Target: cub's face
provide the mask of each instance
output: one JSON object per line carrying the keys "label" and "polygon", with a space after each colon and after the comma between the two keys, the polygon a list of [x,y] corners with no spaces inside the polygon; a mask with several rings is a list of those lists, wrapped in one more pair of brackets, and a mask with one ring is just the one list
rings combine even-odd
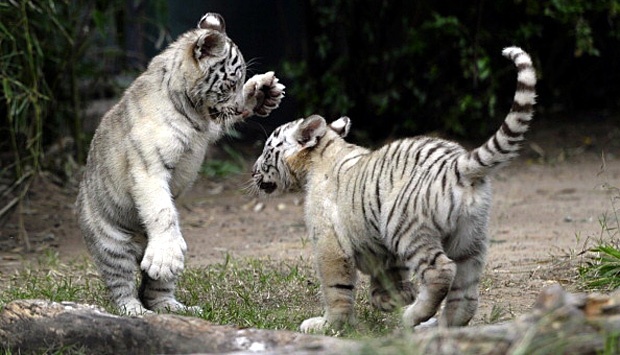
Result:
{"label": "cub's face", "polygon": [[[348,134],[350,126],[350,121],[348,117],[342,117],[328,125],[322,116],[313,115],[307,118],[294,121],[278,127],[267,140],[263,151],[254,165],[252,174],[253,186],[260,191],[269,194],[277,190],[284,191],[299,189],[305,182],[306,174],[310,171],[312,162],[312,155],[315,150],[321,151],[325,148],[319,148],[322,140],[326,146],[328,141],[339,140]],[[315,159],[326,159],[320,154]]]}
{"label": "cub's face", "polygon": [[201,103],[207,107],[211,116],[216,119],[225,119],[230,115],[238,115],[242,113],[244,103],[243,90],[246,74],[246,64],[240,51],[233,41],[226,36],[224,19],[217,13],[206,13],[201,19],[192,34],[194,38],[193,55],[200,74],[194,83],[195,90],[194,94]]}
{"label": "cub's face", "polygon": [[282,191],[292,190],[299,187],[298,181],[293,174],[286,159],[293,156],[303,148],[295,138],[295,133],[304,119],[300,119],[277,127],[267,140],[262,153],[253,166],[252,178],[253,184],[259,191],[269,194],[277,190]]}

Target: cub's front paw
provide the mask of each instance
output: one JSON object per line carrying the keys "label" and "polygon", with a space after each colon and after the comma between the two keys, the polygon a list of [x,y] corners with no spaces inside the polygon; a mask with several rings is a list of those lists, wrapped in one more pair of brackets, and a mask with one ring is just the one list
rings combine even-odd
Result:
{"label": "cub's front paw", "polygon": [[285,86],[279,83],[279,79],[275,76],[274,72],[267,72],[267,73],[255,75],[244,84],[244,95],[246,99],[245,109],[243,114],[244,118],[253,114],[263,117],[268,116],[272,111],[278,107],[284,95]]}
{"label": "cub's front paw", "polygon": [[181,237],[167,241],[159,240],[153,240],[148,242],[141,264],[141,269],[145,271],[149,277],[155,280],[160,280],[167,281],[177,277],[183,271],[184,265],[184,256],[187,249],[186,243]]}
{"label": "cub's front paw", "polygon": [[313,333],[322,332],[329,328],[330,325],[326,318],[322,317],[315,317],[304,320],[300,326],[300,331],[303,333]]}

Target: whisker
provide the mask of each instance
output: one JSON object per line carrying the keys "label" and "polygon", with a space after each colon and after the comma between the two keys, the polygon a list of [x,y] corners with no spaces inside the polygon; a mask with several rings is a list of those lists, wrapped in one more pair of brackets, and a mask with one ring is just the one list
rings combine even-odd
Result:
{"label": "whisker", "polygon": [[253,66],[260,63],[259,61],[260,59],[256,57],[251,59],[245,63],[245,67],[246,73],[250,76],[251,76],[257,73],[255,73],[255,69]]}

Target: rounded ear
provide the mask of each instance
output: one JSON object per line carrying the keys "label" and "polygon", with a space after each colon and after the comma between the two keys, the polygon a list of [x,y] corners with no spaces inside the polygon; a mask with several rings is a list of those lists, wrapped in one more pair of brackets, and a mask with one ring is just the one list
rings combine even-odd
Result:
{"label": "rounded ear", "polygon": [[216,13],[206,13],[200,20],[196,26],[200,29],[209,29],[217,31],[221,33],[225,34],[225,23],[224,19],[220,14]]}
{"label": "rounded ear", "polygon": [[295,133],[295,138],[302,147],[307,148],[315,146],[318,142],[321,137],[325,135],[327,128],[326,122],[324,118],[320,116],[316,115],[312,115],[305,119],[300,125]]}
{"label": "rounded ear", "polygon": [[223,35],[219,33],[215,32],[206,33],[199,37],[195,44],[194,53],[196,59],[199,60],[203,58],[208,56],[215,57],[223,55],[224,51],[225,43],[225,39]]}
{"label": "rounded ear", "polygon": [[329,126],[332,130],[342,137],[346,137],[348,134],[350,130],[351,124],[350,118],[346,116],[344,116],[331,123]]}

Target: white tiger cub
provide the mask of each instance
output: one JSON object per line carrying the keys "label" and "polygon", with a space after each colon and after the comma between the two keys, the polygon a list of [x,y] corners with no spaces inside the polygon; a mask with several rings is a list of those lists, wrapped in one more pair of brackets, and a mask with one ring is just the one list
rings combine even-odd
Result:
{"label": "white tiger cub", "polygon": [[[253,174],[254,187],[267,194],[277,190],[306,189],[305,219],[315,250],[315,259],[325,311],[324,316],[306,319],[300,327],[303,332],[319,331],[329,327],[339,328],[345,323],[354,323],[354,297],[357,269],[370,276],[370,301],[377,308],[388,311],[404,304],[403,325],[414,327],[435,315],[444,299],[445,305],[439,320],[441,326],[463,326],[470,321],[478,306],[478,287],[485,260],[489,237],[487,227],[491,202],[491,185],[488,176],[501,165],[517,156],[526,131],[533,116],[536,75],[529,55],[519,48],[509,47],[502,52],[518,66],[518,82],[512,108],[500,129],[483,145],[470,151],[451,141],[428,137],[410,138],[396,141],[373,151],[346,142],[343,138],[349,132],[350,119],[343,117],[328,125],[322,117],[315,115],[279,126],[268,139],[263,152],[254,165]],[[412,273],[417,278],[418,292],[411,279]]]}
{"label": "white tiger cub", "polygon": [[[219,14],[207,13],[199,20],[197,28],[183,34],[163,52],[152,59],[146,71],[135,80],[120,100],[103,118],[92,140],[86,166],[77,201],[79,224],[86,244],[109,290],[112,299],[122,312],[133,315],[149,311],[174,311],[197,310],[179,303],[174,296],[177,278],[183,269],[186,244],[181,233],[178,214],[174,201],[195,179],[209,145],[220,137],[235,123],[251,115],[266,116],[279,105],[285,89],[272,72],[254,76],[245,83],[246,66],[241,52],[226,34],[224,20]],[[142,271],[141,288],[137,290],[135,282],[138,265]]]}

